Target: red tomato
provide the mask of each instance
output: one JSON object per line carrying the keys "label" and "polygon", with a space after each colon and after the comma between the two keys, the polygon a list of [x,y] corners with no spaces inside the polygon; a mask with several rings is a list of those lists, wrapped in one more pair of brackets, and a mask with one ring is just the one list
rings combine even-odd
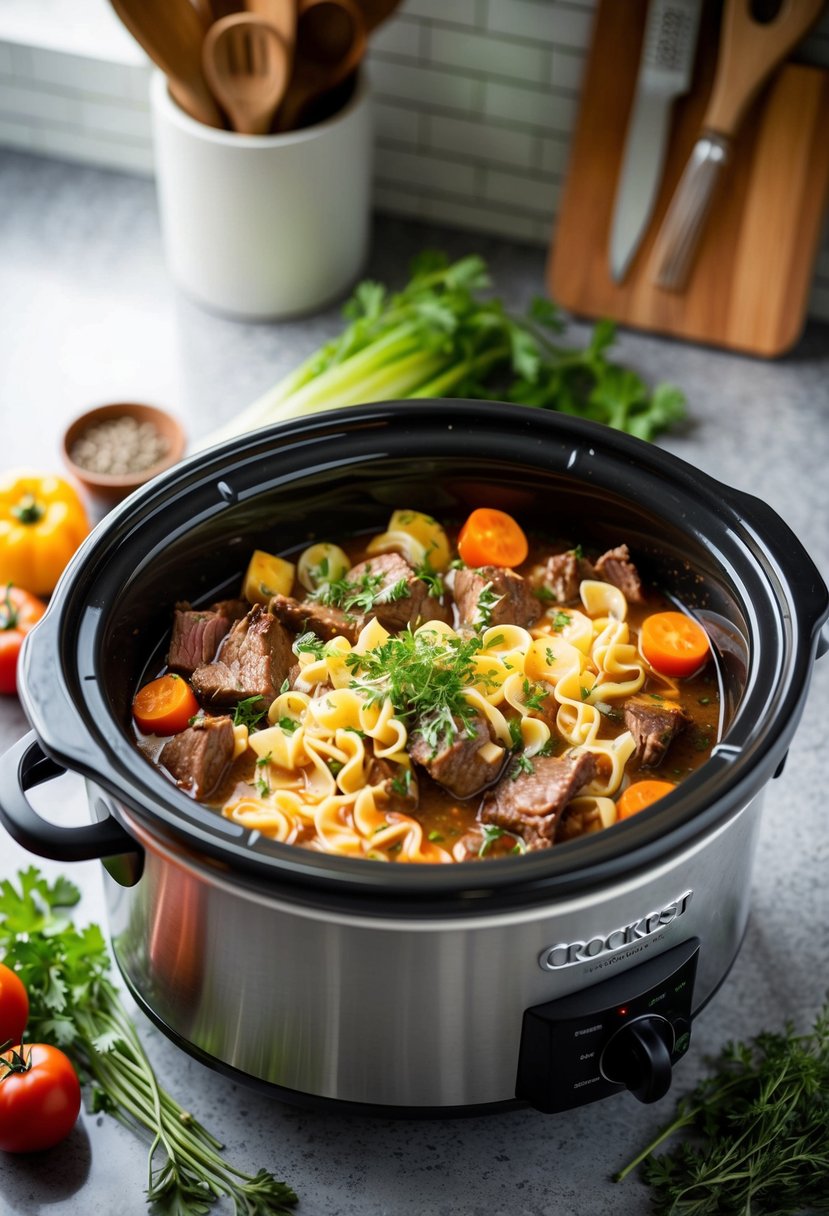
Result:
{"label": "red tomato", "polygon": [[65,1138],[74,1126],[80,1109],[81,1093],[79,1081],[70,1061],[61,1051],[51,1045],[27,1044],[22,1047],[2,1053],[0,1059],[0,1150],[15,1153],[43,1150],[53,1146]]}
{"label": "red tomato", "polygon": [[0,591],[0,693],[13,694],[17,692],[16,675],[18,657],[24,636],[43,615],[47,606],[33,595],[9,584],[4,591]]}
{"label": "red tomato", "polygon": [[14,1044],[20,1043],[28,1020],[29,1006],[28,998],[24,985],[16,973],[4,964],[0,963],[0,1045],[10,1041]]}

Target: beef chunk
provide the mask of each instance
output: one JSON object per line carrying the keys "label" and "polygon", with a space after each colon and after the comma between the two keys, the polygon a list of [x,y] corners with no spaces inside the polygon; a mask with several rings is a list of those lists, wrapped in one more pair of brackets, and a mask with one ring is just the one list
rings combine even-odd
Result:
{"label": "beef chunk", "polygon": [[532,759],[533,772],[521,772],[514,780],[509,772],[501,779],[496,787],[485,796],[479,815],[481,822],[494,824],[521,836],[530,850],[548,847],[553,843],[557,822],[564,808],[583,786],[594,778],[596,770],[596,761],[591,753],[585,752],[577,756],[555,757],[536,757]]}
{"label": "beef chunk", "polygon": [[338,636],[343,636],[353,644],[356,640],[367,619],[360,614],[346,613],[337,608],[308,600],[298,601],[289,596],[277,595],[270,600],[269,611],[280,621],[295,633],[311,631],[324,641],[329,641]]}
{"label": "beef chunk", "polygon": [[199,666],[193,674],[192,685],[198,696],[207,703],[228,704],[253,696],[259,696],[269,702],[274,699],[294,660],[290,637],[275,616],[263,610],[262,605],[255,605],[249,613],[234,625],[222,644],[216,661]]}
{"label": "beef chunk", "polygon": [[231,719],[227,716],[203,718],[170,739],[161,750],[160,763],[168,769],[179,785],[198,799],[203,799],[211,794],[220,783],[232,761],[234,750],[234,733]]}
{"label": "beef chunk", "polygon": [[385,759],[372,756],[368,764],[366,781],[368,785],[381,787],[380,792],[383,806],[387,811],[411,815],[417,810],[419,799],[417,783],[413,773],[397,764],[392,763]]}
{"label": "beef chunk", "polygon": [[416,729],[410,738],[409,754],[412,760],[424,767],[433,779],[458,798],[465,798],[476,794],[496,779],[503,764],[504,753],[502,748],[488,756],[482,755],[480,748],[492,743],[488,722],[482,714],[475,712],[469,720],[469,729],[475,732],[470,735],[465,724],[455,717],[457,732],[451,740],[443,739],[436,751]]}
{"label": "beef chunk", "polygon": [[532,593],[524,578],[510,569],[491,566],[485,566],[477,569],[460,569],[455,573],[454,593],[462,625],[475,628],[485,622],[492,625],[511,624],[527,627],[541,615],[542,609],[540,603]]}
{"label": "beef chunk", "polygon": [[602,554],[595,564],[596,577],[609,582],[620,589],[629,603],[643,603],[644,599],[641,580],[635,565],[631,562],[627,544],[623,544]]}
{"label": "beef chunk", "polygon": [[639,762],[643,767],[656,767],[661,763],[673,739],[683,730],[690,720],[682,706],[675,702],[664,700],[654,700],[646,694],[628,698],[624,708],[625,726],[632,734],[636,742]]}
{"label": "beef chunk", "polygon": [[[414,568],[397,552],[379,555],[357,565],[347,574],[347,581],[358,590],[367,590],[374,598],[374,602],[365,612],[366,618],[375,617],[384,628],[393,633],[428,620],[439,620],[451,624],[451,611],[430,594],[427,584],[416,576]],[[392,592],[396,598],[388,598]]]}
{"label": "beef chunk", "polygon": [[171,639],[166,665],[170,671],[189,677],[199,665],[213,661],[220,644],[234,621],[246,614],[248,607],[243,601],[221,601],[209,609],[194,610],[187,602],[176,604]]}
{"label": "beef chunk", "polygon": [[581,576],[579,562],[575,552],[571,550],[564,553],[551,555],[546,562],[540,586],[544,588],[555,603],[568,603],[578,599]]}

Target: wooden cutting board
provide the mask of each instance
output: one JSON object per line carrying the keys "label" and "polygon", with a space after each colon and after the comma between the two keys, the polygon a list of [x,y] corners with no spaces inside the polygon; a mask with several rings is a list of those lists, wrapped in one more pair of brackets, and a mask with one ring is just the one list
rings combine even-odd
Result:
{"label": "wooden cutting board", "polygon": [[609,268],[609,240],[616,187],[635,87],[648,0],[600,0],[567,176],[548,265],[548,285],[552,298],[576,315],[613,318],[622,324],[764,356],[777,356],[792,347],[802,330],[829,190],[829,71],[786,63],[753,107],[740,132],[732,161],[708,219],[689,282],[682,293],[665,292],[653,286],[650,256],[658,228],[697,136],[714,74],[720,6],[709,2],[704,11],[692,94],[676,103],[661,189],[650,226],[622,285],[613,282]]}

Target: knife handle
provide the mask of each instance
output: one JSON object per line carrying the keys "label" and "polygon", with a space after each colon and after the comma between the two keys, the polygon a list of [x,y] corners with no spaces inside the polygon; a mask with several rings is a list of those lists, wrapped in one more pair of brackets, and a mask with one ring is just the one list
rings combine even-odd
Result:
{"label": "knife handle", "polygon": [[687,281],[701,234],[715,194],[718,181],[729,160],[731,147],[730,140],[710,131],[702,134],[695,145],[662,224],[653,252],[651,265],[656,268],[654,279],[656,285],[664,290],[675,292],[682,291]]}

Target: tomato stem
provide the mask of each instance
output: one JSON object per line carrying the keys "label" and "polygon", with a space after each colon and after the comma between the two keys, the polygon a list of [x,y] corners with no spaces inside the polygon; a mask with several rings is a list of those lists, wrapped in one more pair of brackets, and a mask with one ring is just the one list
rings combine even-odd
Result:
{"label": "tomato stem", "polygon": [[[13,1074],[18,1074],[30,1071],[32,1066],[31,1049],[27,1059],[24,1054],[25,1048],[21,1046],[19,1050],[13,1048],[10,1053],[10,1059],[6,1058],[5,1053],[0,1063],[4,1070],[0,1081]],[[13,1040],[8,1040],[0,1049],[0,1053],[4,1053],[12,1046]]]}
{"label": "tomato stem", "polygon": [[6,586],[5,592],[5,596],[0,609],[0,632],[5,631],[9,631],[17,628],[19,620],[19,615],[11,599],[11,590],[13,585],[10,581]]}

